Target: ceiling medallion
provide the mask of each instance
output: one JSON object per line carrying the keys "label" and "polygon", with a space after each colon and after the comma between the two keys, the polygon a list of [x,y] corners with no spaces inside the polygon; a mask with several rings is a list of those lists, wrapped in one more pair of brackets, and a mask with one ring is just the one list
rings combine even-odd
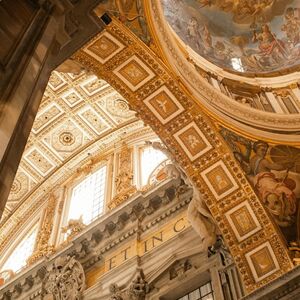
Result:
{"label": "ceiling medallion", "polygon": [[21,184],[19,180],[15,179],[11,188],[11,193],[16,194],[21,190]]}
{"label": "ceiling medallion", "polygon": [[69,146],[73,144],[74,144],[75,140],[75,138],[73,134],[69,132],[62,132],[59,137],[59,141],[65,146]]}
{"label": "ceiling medallion", "polygon": [[129,107],[126,101],[122,99],[117,99],[114,104],[115,104],[115,107],[116,109],[122,111],[120,112],[125,112],[129,110]]}

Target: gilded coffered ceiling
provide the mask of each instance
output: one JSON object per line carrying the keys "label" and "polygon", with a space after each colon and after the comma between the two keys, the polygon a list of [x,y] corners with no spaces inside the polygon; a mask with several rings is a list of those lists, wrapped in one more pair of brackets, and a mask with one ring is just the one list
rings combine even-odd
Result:
{"label": "gilded coffered ceiling", "polygon": [[62,73],[54,71],[51,76],[45,92],[20,164],[13,184],[2,220],[4,220],[28,197],[50,178],[49,184],[53,184],[57,180],[67,178],[67,174],[79,167],[87,158],[102,149],[106,151],[108,147],[127,135],[139,130],[144,126],[142,122],[137,120],[134,112],[130,110],[126,101],[107,83],[93,75],[87,75],[84,71],[76,75],[69,73]]}

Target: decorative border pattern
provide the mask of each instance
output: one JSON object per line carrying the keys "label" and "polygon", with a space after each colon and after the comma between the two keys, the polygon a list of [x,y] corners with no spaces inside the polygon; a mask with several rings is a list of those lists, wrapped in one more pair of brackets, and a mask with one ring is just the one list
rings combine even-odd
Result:
{"label": "decorative border pattern", "polygon": [[[79,51],[74,55],[74,59],[93,71],[99,77],[104,79],[116,89],[129,103],[132,108],[136,111],[138,116],[153,128],[167,147],[174,158],[185,170],[187,174],[199,189],[206,203],[217,223],[237,264],[246,288],[249,292],[285,273],[293,267],[286,247],[282,242],[280,236],[253,190],[247,181],[243,172],[230,153],[229,149],[220,136],[213,122],[205,113],[199,105],[199,100],[186,89],[179,84],[175,76],[148,47],[130,32],[124,25],[114,19],[105,29],[127,46],[105,64],[95,60],[84,51]],[[233,207],[241,203],[243,201],[251,202],[251,207],[259,222],[264,225],[259,234],[250,235],[247,239],[238,240],[230,223],[224,214]],[[261,280],[255,282],[250,267],[250,262],[245,258],[245,254],[267,241],[270,242],[280,268]],[[151,80],[147,81],[137,89],[128,89],[128,82],[120,81],[120,77],[114,72],[116,66],[121,66],[133,56],[137,56],[148,66],[152,69],[155,75]],[[150,109],[148,101],[153,93],[164,86],[168,89],[185,110],[164,124],[157,118],[158,113]],[[198,128],[211,146],[200,154],[189,150],[178,137],[182,129],[193,122]],[[219,182],[219,187],[214,184],[214,179]],[[205,96],[214,97],[210,94]],[[215,177],[220,174],[220,178]]]}

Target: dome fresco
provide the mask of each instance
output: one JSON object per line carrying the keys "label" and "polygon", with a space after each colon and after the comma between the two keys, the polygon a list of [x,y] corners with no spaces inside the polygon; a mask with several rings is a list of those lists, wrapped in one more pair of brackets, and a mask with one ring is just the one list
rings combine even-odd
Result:
{"label": "dome fresco", "polygon": [[182,40],[199,55],[216,65],[227,70],[242,73],[255,73],[264,74],[278,72],[278,73],[298,65],[300,57],[300,0],[162,0],[164,14],[171,27]]}

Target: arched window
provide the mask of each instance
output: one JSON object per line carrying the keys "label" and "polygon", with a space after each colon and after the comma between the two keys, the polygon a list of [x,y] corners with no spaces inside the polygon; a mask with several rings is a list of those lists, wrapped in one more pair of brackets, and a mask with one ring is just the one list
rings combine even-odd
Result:
{"label": "arched window", "polygon": [[106,166],[104,166],[92,174],[87,177],[73,188],[71,198],[68,214],[67,220],[74,219],[80,219],[82,216],[82,221],[87,225],[97,218],[103,213],[105,197],[106,175]]}
{"label": "arched window", "polygon": [[12,252],[8,258],[4,263],[1,268],[2,271],[7,270],[11,270],[15,273],[19,272],[22,268],[26,266],[26,260],[30,257],[33,252],[35,244],[38,228],[36,224],[27,234],[15,248]]}
{"label": "arched window", "polygon": [[166,155],[160,151],[155,149],[150,146],[142,149],[141,162],[141,180],[142,186],[146,185],[148,183],[149,177],[153,171],[157,168],[157,166],[167,159]]}

